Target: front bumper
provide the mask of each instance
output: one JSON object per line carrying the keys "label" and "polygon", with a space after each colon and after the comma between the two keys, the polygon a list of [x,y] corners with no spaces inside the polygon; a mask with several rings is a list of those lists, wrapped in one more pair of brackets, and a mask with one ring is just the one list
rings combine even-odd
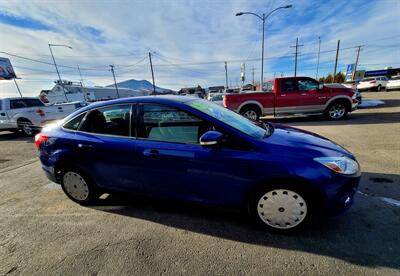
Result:
{"label": "front bumper", "polygon": [[362,85],[358,85],[357,88],[359,91],[364,90],[369,90],[374,89],[378,86],[375,84],[364,84]]}

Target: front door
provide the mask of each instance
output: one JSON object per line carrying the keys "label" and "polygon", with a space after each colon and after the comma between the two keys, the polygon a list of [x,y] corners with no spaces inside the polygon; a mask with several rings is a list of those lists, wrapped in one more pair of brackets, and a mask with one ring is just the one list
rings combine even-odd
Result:
{"label": "front door", "polygon": [[201,202],[210,202],[227,204],[239,200],[235,196],[239,194],[238,190],[245,186],[240,184],[250,178],[250,160],[248,152],[235,149],[231,147],[207,148],[202,147],[199,143],[200,136],[209,130],[214,129],[212,124],[187,112],[171,106],[154,104],[142,104],[139,116],[141,123],[138,129],[138,138],[136,145],[135,158],[141,165],[140,181],[148,194],[164,197]]}

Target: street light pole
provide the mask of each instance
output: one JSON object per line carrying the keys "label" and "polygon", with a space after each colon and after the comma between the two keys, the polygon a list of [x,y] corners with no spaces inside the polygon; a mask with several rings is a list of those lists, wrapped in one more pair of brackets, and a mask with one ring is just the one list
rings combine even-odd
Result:
{"label": "street light pole", "polygon": [[261,75],[261,79],[260,86],[262,90],[263,88],[263,81],[264,83],[263,77],[264,57],[264,39],[265,23],[267,18],[273,13],[280,9],[285,9],[290,8],[293,6],[291,5],[287,5],[285,6],[281,6],[273,10],[266,15],[263,12],[262,16],[259,15],[255,13],[249,12],[242,12],[236,13],[236,16],[240,16],[246,14],[253,15],[260,19],[261,20],[263,25],[262,28],[262,50]]}
{"label": "street light pole", "polygon": [[52,46],[65,47],[72,49],[72,47],[67,45],[53,44],[48,44],[51,55],[54,63],[55,67],[59,80],[60,84],[63,89],[64,94],[65,98],[67,101],[68,103],[68,100],[65,89],[64,84],[63,86],[62,81],[60,75],[55,59],[54,55],[52,51]]}

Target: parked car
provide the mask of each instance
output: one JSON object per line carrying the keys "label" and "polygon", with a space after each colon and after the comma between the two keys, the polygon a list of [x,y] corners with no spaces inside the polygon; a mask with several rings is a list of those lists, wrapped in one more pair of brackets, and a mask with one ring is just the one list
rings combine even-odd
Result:
{"label": "parked car", "polygon": [[400,75],[396,76],[394,76],[390,79],[388,81],[386,85],[386,89],[387,91],[392,90],[396,90],[394,89],[400,90]]}
{"label": "parked car", "polygon": [[55,105],[46,105],[37,98],[31,97],[16,98],[0,98],[0,131],[6,130],[16,132],[21,130],[26,135],[31,136],[45,124],[55,120],[62,119],[84,105],[84,103],[78,102]]}
{"label": "parked car", "polygon": [[35,138],[35,143],[40,152],[40,159],[44,172],[50,180],[60,184],[64,192],[71,200],[84,205],[95,202],[102,193],[118,191],[135,193],[144,196],[194,202],[210,205],[246,210],[256,221],[270,229],[285,231],[298,229],[320,215],[329,215],[341,213],[350,207],[361,175],[359,166],[355,158],[350,152],[327,139],[313,133],[282,125],[266,123],[255,123],[234,112],[206,100],[179,96],[159,96],[128,98],[90,105],[70,115],[57,125],[45,128]]}
{"label": "parked car", "polygon": [[350,88],[354,90],[357,90],[357,86],[359,82],[355,80],[347,80],[349,81],[345,81],[345,82],[341,84],[344,86],[348,88]]}
{"label": "parked car", "polygon": [[342,86],[338,87],[332,87],[321,84],[317,81],[311,78],[305,77],[290,77],[286,78],[276,78],[271,80],[264,84],[265,90],[261,92],[234,94],[228,95],[224,97],[224,106],[252,120],[258,120],[260,116],[273,115],[313,114],[324,113],[328,118],[336,120],[344,118],[348,113],[356,109],[358,105],[356,98],[356,93],[351,89]]}
{"label": "parked car", "polygon": [[386,87],[388,80],[388,78],[386,77],[369,77],[362,79],[357,86],[358,91],[375,90],[379,92]]}
{"label": "parked car", "polygon": [[212,95],[212,96],[210,100],[211,101],[219,105],[223,106],[223,98],[225,95],[229,95],[226,93],[219,93]]}

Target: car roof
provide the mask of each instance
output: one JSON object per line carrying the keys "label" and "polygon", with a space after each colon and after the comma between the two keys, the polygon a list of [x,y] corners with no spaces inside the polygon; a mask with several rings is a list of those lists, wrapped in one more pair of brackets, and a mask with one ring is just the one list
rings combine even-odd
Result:
{"label": "car roof", "polygon": [[90,109],[97,107],[106,106],[115,104],[134,103],[140,102],[147,103],[183,103],[194,100],[198,99],[200,98],[184,96],[168,95],[155,95],[153,96],[147,96],[131,97],[125,98],[106,101],[103,101],[90,104],[87,108]]}

